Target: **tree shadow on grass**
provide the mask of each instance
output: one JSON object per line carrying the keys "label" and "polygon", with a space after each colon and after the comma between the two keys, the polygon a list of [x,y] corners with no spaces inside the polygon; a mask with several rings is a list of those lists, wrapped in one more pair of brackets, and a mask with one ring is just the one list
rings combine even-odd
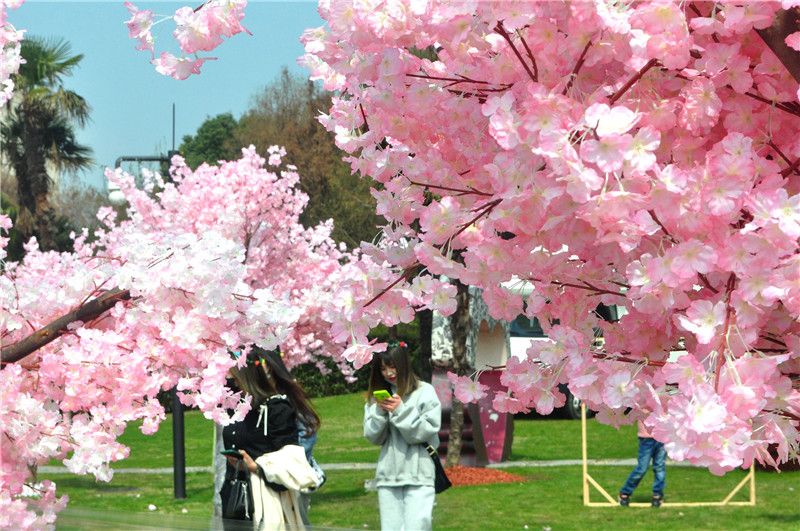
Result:
{"label": "tree shadow on grass", "polygon": [[771,513],[761,514],[760,517],[771,522],[781,523],[796,525],[800,522],[800,511],[795,513],[787,514],[781,514]]}
{"label": "tree shadow on grass", "polygon": [[56,481],[59,490],[67,490],[77,488],[90,490],[101,491],[108,493],[126,493],[140,491],[142,487],[122,484],[118,485],[114,485],[110,483],[99,482],[92,477],[60,477]]}

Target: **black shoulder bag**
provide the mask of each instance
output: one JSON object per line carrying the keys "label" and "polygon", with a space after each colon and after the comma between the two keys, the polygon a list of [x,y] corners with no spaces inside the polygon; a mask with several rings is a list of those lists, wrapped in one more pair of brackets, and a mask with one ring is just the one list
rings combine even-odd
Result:
{"label": "black shoulder bag", "polygon": [[[242,459],[238,459],[235,471],[232,477],[226,477],[220,492],[222,504],[222,517],[225,519],[240,520],[252,520],[253,501],[252,492],[247,470]],[[240,470],[242,466],[244,469]]]}
{"label": "black shoulder bag", "polygon": [[429,444],[425,445],[423,445],[433,461],[435,472],[434,487],[437,494],[446,490],[453,485],[447,476],[439,458],[437,451]]}

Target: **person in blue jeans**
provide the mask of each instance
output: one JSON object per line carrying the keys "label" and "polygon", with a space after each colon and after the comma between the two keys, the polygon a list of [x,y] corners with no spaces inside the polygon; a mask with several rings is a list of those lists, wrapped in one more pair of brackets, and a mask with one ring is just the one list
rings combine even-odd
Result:
{"label": "person in blue jeans", "polygon": [[666,451],[663,443],[656,441],[645,428],[641,422],[638,422],[638,438],[639,442],[638,453],[638,463],[627,479],[619,494],[619,504],[624,507],[629,505],[631,495],[646,473],[651,461],[654,474],[653,492],[651,504],[654,508],[660,507],[663,500],[666,480]]}

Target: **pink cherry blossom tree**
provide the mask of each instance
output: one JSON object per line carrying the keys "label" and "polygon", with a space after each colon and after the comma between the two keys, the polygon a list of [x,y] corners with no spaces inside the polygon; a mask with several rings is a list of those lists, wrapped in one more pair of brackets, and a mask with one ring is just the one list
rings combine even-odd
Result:
{"label": "pink cherry blossom tree", "polygon": [[[414,308],[454,309],[455,288],[430,275],[444,275],[484,289],[493,316],[537,315],[554,342],[533,345],[524,359],[510,359],[503,380],[510,392],[494,398],[498,409],[548,411],[562,399],[555,385],[565,382],[607,422],[641,421],[666,445],[671,456],[707,466],[717,474],[758,461],[777,464],[797,455],[800,438],[800,253],[800,166],[797,40],[796,0],[776,2],[491,2],[322,0],[319,9],[329,26],[306,31],[304,63],[325,88],[340,94],[323,120],[355,169],[375,180],[378,211],[388,219],[381,242],[362,245],[362,256],[339,273],[340,281],[320,314],[332,325],[330,341],[351,341],[341,357],[359,367],[386,346],[366,340],[371,326],[411,321]],[[225,223],[209,228],[197,203],[181,218],[197,230],[157,220],[158,203],[148,202],[119,176],[134,209],[132,220],[118,223],[105,211],[108,227],[94,244],[79,236],[74,255],[32,253],[29,263],[7,269],[2,280],[12,291],[2,333],[14,340],[88,299],[115,305],[92,322],[74,322],[57,341],[1,371],[11,399],[2,402],[5,434],[24,444],[3,447],[4,479],[0,500],[14,524],[36,522],[16,497],[26,474],[22,466],[75,448],[69,466],[107,476],[107,463],[125,454],[113,441],[126,420],[144,417],[149,430],[161,414],[147,391],[178,383],[187,401],[222,419],[221,405],[232,403],[221,387],[229,347],[251,341],[273,343],[286,336],[297,317],[281,294],[248,282],[247,265],[255,239],[232,239]],[[197,72],[207,57],[196,56],[241,30],[242,2],[211,2],[176,14],[176,37],[185,56],[152,58],[161,72],[180,79]],[[129,30],[142,48],[152,51],[151,16],[130,5]],[[619,323],[601,323],[592,311],[599,302],[626,308]],[[118,385],[121,358],[133,361],[124,374],[137,387],[118,396],[107,391]],[[527,299],[501,287],[511,281],[534,286]],[[42,486],[46,521],[56,503],[52,485]],[[214,5],[223,9],[225,24],[197,14]],[[457,379],[463,397],[478,397],[484,390]],[[87,401],[76,391],[86,378],[95,383]],[[597,327],[605,334],[602,348],[593,341]],[[176,181],[195,174],[177,167]],[[675,360],[669,354],[678,346],[687,353]],[[200,195],[215,198],[213,184]]]}
{"label": "pink cherry blossom tree", "polygon": [[[242,25],[247,0],[206,0],[196,7],[183,6],[175,11],[173,16],[159,16],[148,10],[141,10],[128,0],[124,4],[132,17],[125,23],[129,31],[129,36],[137,41],[136,49],[149,52],[151,57],[151,62],[159,74],[183,80],[194,74],[199,74],[204,63],[217,58],[210,56],[201,56],[198,52],[210,52],[222,43],[224,38],[229,38],[248,30]],[[172,34],[181,51],[179,56],[164,50],[156,56],[156,40],[153,34],[154,27],[171,20],[175,23],[175,28]]]}
{"label": "pink cherry blossom tree", "polygon": [[[29,467],[58,457],[73,472],[109,481],[113,474],[110,464],[126,457],[129,449],[116,441],[128,422],[141,419],[143,433],[154,433],[166,415],[155,397],[160,390],[177,387],[182,403],[202,409],[206,417],[224,425],[230,421],[226,408],[235,409],[234,418],[241,418],[250,405],[224,386],[228,369],[236,363],[228,352],[253,343],[269,349],[281,344],[287,366],[341,353],[342,347],[335,343],[322,313],[333,296],[347,255],[330,237],[330,223],[307,229],[297,221],[308,197],[297,189],[298,175],[292,166],[281,163],[281,148],[273,147],[268,163],[250,147],[239,160],[190,170],[180,157],[173,158],[169,178],[145,173],[143,190],[136,187],[134,177],[119,170],[107,170],[108,179],[119,186],[129,205],[125,219],[117,219],[113,210],[104,207],[97,215],[105,226],[90,238],[86,231],[76,236],[74,253],[41,252],[32,239],[23,263],[5,262],[0,279],[0,330],[2,357],[0,408],[0,528],[42,527],[50,523],[67,499],[57,499],[52,482],[36,484]],[[40,489],[39,498],[20,498],[24,488]],[[0,239],[0,259],[5,259],[6,238]],[[2,231],[10,229],[9,218],[1,217]]]}
{"label": "pink cherry blossom tree", "polygon": [[[380,246],[370,247],[375,264],[391,265],[366,289],[354,291],[339,327],[354,339],[346,352],[359,365],[377,348],[365,340],[370,319],[402,320],[409,304],[431,304],[452,312],[451,293],[437,288],[438,301],[414,301],[406,294],[432,282],[430,274],[444,275],[484,289],[492,316],[537,315],[554,343],[535,342],[523,359],[510,359],[503,380],[510,391],[494,398],[497,408],[513,412],[534,408],[546,413],[562,400],[556,384],[565,383],[607,422],[643,422],[676,459],[686,459],[720,473],[758,461],[776,464],[797,455],[800,438],[800,253],[800,159],[797,54],[780,41],[798,29],[769,29],[773,23],[795,25],[797,2],[466,2],[365,2],[323,0],[319,11],[329,26],[306,31],[303,37],[307,54],[300,60],[325,87],[340,94],[322,120],[350,157],[352,168],[375,180],[379,212],[388,220]],[[594,311],[598,303],[619,305],[627,311],[617,324],[600,321]],[[500,286],[511,282],[534,286],[527,300]],[[483,393],[473,384],[457,379],[457,392],[465,398]],[[604,332],[603,347],[593,341],[597,328]],[[680,350],[687,354],[673,362],[669,352]]]}
{"label": "pink cherry blossom tree", "polygon": [[17,9],[25,0],[0,0],[0,106],[4,106],[11,98],[14,88],[12,76],[18,72],[22,59],[20,54],[21,50],[20,43],[25,32],[15,29],[7,20],[8,9]]}

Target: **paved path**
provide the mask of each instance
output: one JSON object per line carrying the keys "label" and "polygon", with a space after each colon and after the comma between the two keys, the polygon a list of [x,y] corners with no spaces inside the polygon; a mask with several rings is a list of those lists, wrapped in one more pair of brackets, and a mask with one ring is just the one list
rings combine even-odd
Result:
{"label": "paved path", "polygon": [[[571,460],[546,460],[512,461],[490,464],[488,468],[538,468],[581,465],[582,461],[578,459]],[[375,468],[376,463],[320,463],[325,470],[370,470]],[[162,468],[114,468],[114,474],[173,474],[173,467],[164,467]],[[613,460],[589,459],[588,464],[594,466],[620,466],[631,467],[636,464],[636,459],[619,459]],[[37,470],[42,473],[69,473],[66,467],[56,466],[41,466]],[[212,466],[204,467],[186,467],[186,473],[212,473]],[[692,467],[691,463],[667,461],[667,465],[675,467]]]}

